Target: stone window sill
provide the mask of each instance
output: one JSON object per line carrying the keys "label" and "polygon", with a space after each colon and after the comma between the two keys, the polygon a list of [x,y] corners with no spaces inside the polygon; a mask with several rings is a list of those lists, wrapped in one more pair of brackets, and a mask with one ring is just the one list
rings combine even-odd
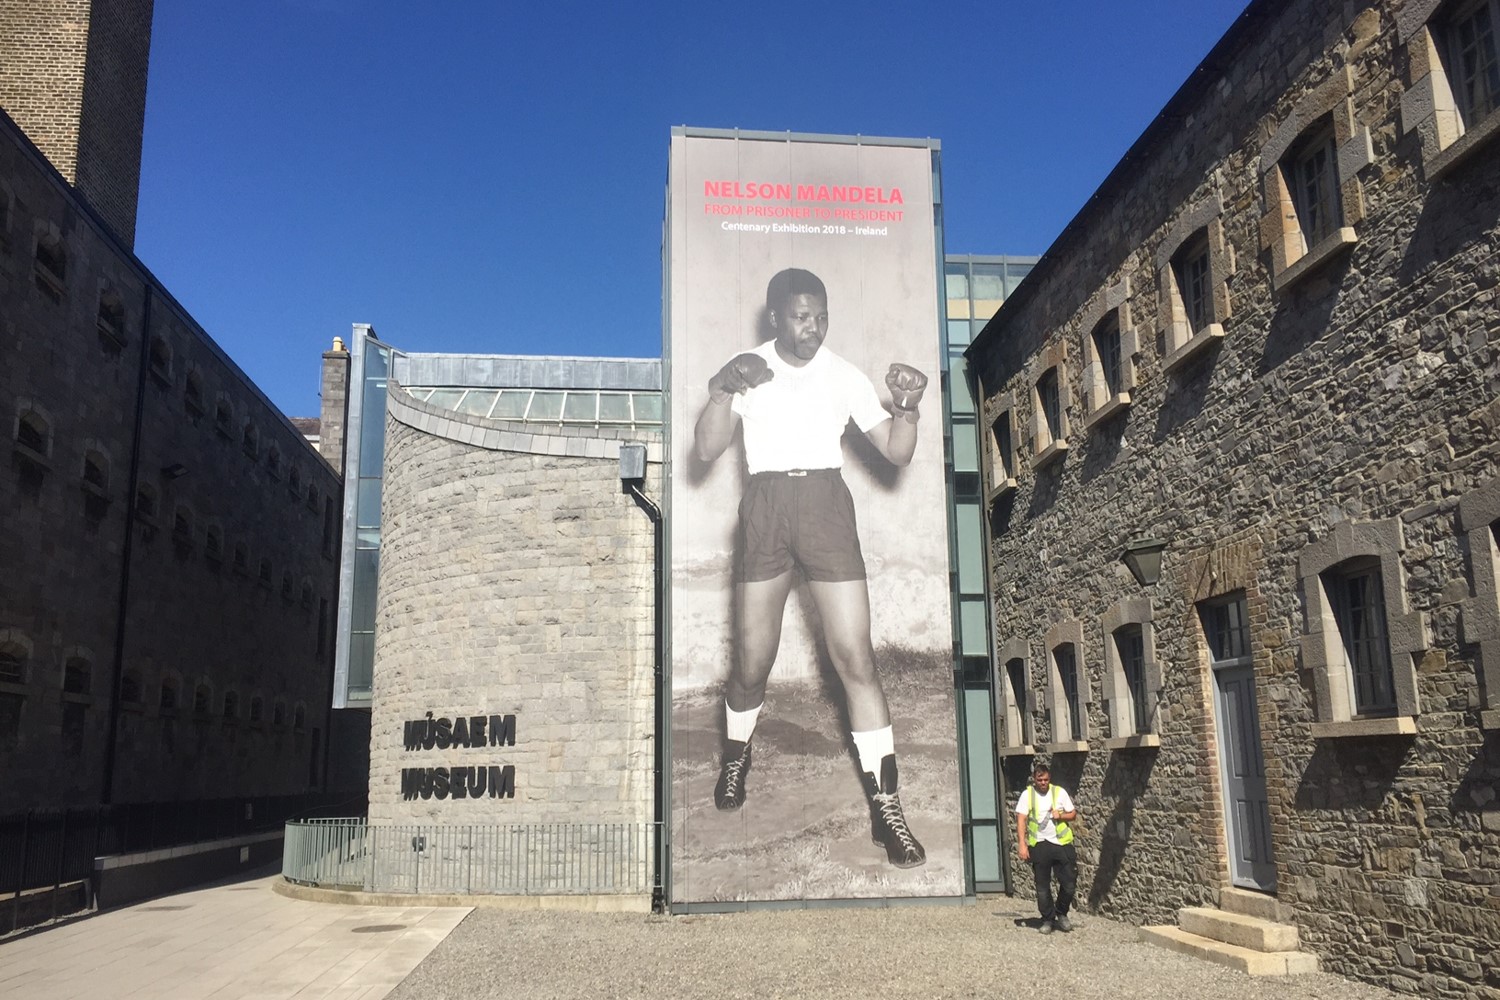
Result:
{"label": "stone window sill", "polygon": [[101,339],[108,346],[114,349],[122,349],[126,344],[126,336],[124,330],[100,320],[96,324],[97,332]]}
{"label": "stone window sill", "polygon": [[1104,748],[1111,751],[1150,748],[1156,748],[1160,746],[1160,737],[1156,734],[1138,734],[1129,736],[1109,738],[1104,741]]}
{"label": "stone window sill", "polygon": [[1311,735],[1315,739],[1321,739],[1416,735],[1417,729],[1414,716],[1397,716],[1393,717],[1313,723]]}
{"label": "stone window sill", "polygon": [[13,451],[16,456],[39,472],[51,471],[51,464],[47,457],[39,451],[16,440],[13,444]]}
{"label": "stone window sill", "polygon": [[1016,490],[1018,484],[1016,479],[1012,477],[1009,477],[999,482],[989,491],[987,499],[988,503],[992,504],[1008,494]]}
{"label": "stone window sill", "polygon": [[0,681],[0,693],[9,694],[25,695],[29,693],[29,687],[24,683],[6,680],[7,681]]}
{"label": "stone window sill", "polygon": [[1225,335],[1223,325],[1216,323],[1211,323],[1199,330],[1186,342],[1168,354],[1163,363],[1163,371],[1169,373],[1174,372],[1202,354],[1212,346],[1221,342]]}
{"label": "stone window sill", "polygon": [[1276,292],[1283,292],[1343,254],[1359,240],[1353,227],[1341,227],[1319,242],[1301,257],[1273,276],[1273,287]]}
{"label": "stone window sill", "polygon": [[1469,130],[1429,160],[1424,162],[1424,168],[1427,179],[1432,182],[1439,179],[1467,160],[1479,149],[1500,133],[1500,111],[1493,111],[1474,128]]}
{"label": "stone window sill", "polygon": [[1031,756],[1035,755],[1035,748],[1029,744],[997,748],[996,755],[1001,758],[1023,756]]}
{"label": "stone window sill", "polygon": [[1049,754],[1070,753],[1083,753],[1089,750],[1089,743],[1085,740],[1081,741],[1060,742],[1044,744],[1042,749]]}
{"label": "stone window sill", "polygon": [[1064,438],[1052,442],[1035,455],[1032,465],[1034,469],[1041,469],[1061,459],[1068,449],[1068,443]]}
{"label": "stone window sill", "polygon": [[1085,429],[1090,430],[1096,426],[1111,419],[1129,408],[1131,401],[1130,394],[1123,391],[1114,395],[1086,417],[1085,422]]}

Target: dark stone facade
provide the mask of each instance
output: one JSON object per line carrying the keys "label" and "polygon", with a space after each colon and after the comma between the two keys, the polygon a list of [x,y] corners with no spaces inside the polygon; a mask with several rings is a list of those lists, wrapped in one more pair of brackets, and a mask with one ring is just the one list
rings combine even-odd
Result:
{"label": "dark stone facade", "polygon": [[[1074,792],[1085,817],[1079,895],[1093,910],[1144,923],[1170,923],[1178,907],[1213,903],[1231,880],[1205,609],[1224,596],[1244,596],[1269,806],[1275,892],[1326,969],[1423,996],[1485,997],[1500,989],[1500,691],[1482,682],[1481,644],[1494,617],[1494,531],[1463,523],[1460,504],[1493,491],[1499,471],[1500,160],[1495,113],[1468,128],[1475,155],[1439,160],[1415,98],[1451,3],[1336,4],[1276,0],[1252,5],[1049,251],[968,352],[990,424],[1011,428],[1012,455],[990,435],[990,560],[998,646],[1025,652],[1036,746],[1064,742],[1048,712],[1049,633],[1078,622],[1088,749],[1052,754],[1053,777]],[[1396,692],[1389,712],[1352,709],[1333,583],[1341,571],[1381,567],[1385,637]],[[1111,630],[1123,606],[1149,597],[1153,746],[1123,746]],[[1333,230],[1302,240],[1296,163],[1325,134],[1339,192]],[[1166,540],[1161,582],[1142,587],[1118,560],[1124,547],[1146,535]],[[1182,263],[1199,233],[1207,255],[1202,329],[1185,318]],[[1048,369],[1060,375],[1060,427],[1041,416]],[[1120,371],[1103,362],[1109,321],[1123,333]],[[1028,754],[1005,757],[1011,796],[1024,786]]]}

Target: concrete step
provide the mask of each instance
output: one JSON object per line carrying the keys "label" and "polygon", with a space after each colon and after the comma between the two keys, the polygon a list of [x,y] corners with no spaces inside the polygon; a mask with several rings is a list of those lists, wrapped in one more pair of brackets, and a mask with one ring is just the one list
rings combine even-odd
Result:
{"label": "concrete step", "polygon": [[1174,926],[1163,925],[1142,927],[1139,932],[1142,940],[1177,952],[1237,969],[1253,976],[1283,976],[1318,972],[1319,965],[1317,956],[1296,951],[1261,952],[1192,934]]}
{"label": "concrete step", "polygon": [[1221,889],[1219,908],[1224,911],[1256,917],[1269,921],[1281,923],[1295,923],[1291,907],[1281,904],[1276,897],[1260,892],[1230,887]]}
{"label": "concrete step", "polygon": [[1292,924],[1277,923],[1257,917],[1210,908],[1183,908],[1178,910],[1178,926],[1186,932],[1255,951],[1268,952],[1295,951],[1299,948],[1298,928]]}

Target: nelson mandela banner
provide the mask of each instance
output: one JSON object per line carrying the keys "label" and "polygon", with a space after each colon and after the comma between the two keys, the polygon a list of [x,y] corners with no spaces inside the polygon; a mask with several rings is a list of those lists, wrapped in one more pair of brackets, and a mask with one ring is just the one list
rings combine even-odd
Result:
{"label": "nelson mandela banner", "polygon": [[678,129],[672,134],[667,225],[667,349],[670,401],[672,902],[727,907],[750,901],[958,895],[963,889],[940,379],[939,248],[934,217],[935,142]]}

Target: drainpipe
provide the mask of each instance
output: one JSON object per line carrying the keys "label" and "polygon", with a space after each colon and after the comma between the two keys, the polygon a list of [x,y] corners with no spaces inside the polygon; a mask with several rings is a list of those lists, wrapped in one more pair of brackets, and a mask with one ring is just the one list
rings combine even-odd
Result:
{"label": "drainpipe", "polygon": [[153,287],[147,282],[143,296],[141,346],[136,392],[133,436],[128,476],[126,480],[127,496],[112,670],[111,692],[101,787],[101,805],[112,804],[120,709],[121,682],[123,677],[130,575],[137,508],[145,405],[150,352]]}
{"label": "drainpipe", "polygon": [[656,846],[652,884],[652,913],[665,913],[665,879],[667,848],[665,829],[665,797],[663,758],[663,737],[666,731],[668,703],[665,697],[663,661],[663,542],[661,509],[641,489],[646,469],[646,445],[627,443],[620,446],[620,475],[624,491],[630,494],[653,523],[653,694],[655,721],[653,772],[653,829],[656,835]]}

